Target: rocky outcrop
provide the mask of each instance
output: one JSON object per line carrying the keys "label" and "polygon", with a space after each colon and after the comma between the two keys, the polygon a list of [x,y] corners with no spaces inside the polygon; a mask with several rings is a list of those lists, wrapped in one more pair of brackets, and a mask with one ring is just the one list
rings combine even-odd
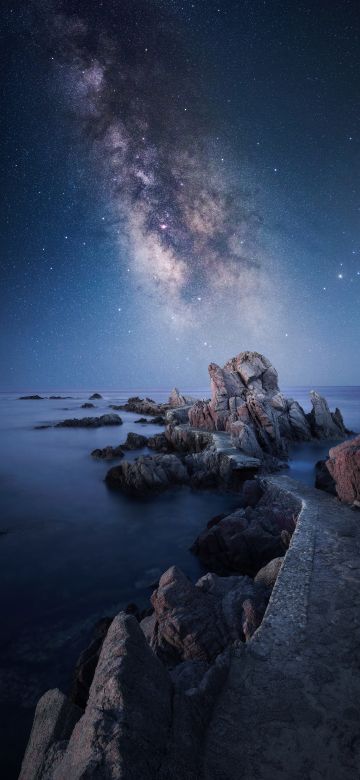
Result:
{"label": "rocky outcrop", "polygon": [[343,501],[356,507],[360,507],[360,435],[352,439],[346,441],[330,449],[329,454],[329,458],[326,462],[326,466],[335,482],[336,492],[341,501]]}
{"label": "rocky outcrop", "polygon": [[348,432],[345,427],[340,410],[338,409],[333,413],[331,413],[326,400],[315,391],[311,391],[310,397],[313,408],[309,416],[310,425],[314,436],[321,439],[344,438]]}
{"label": "rocky outcrop", "polygon": [[316,393],[312,393],[313,412],[307,416],[298,402],[292,399],[286,399],[279,389],[277,372],[268,359],[256,352],[243,352],[227,362],[223,368],[213,363],[208,366],[211,382],[211,398],[210,402],[198,401],[187,411],[191,427],[212,431],[226,431],[230,433],[237,446],[247,454],[257,457],[266,454],[282,459],[287,459],[287,441],[309,441],[312,437],[321,438],[343,437],[346,432],[339,410],[332,414],[328,409],[326,401]]}
{"label": "rocky outcrop", "polygon": [[91,454],[94,458],[105,460],[111,460],[117,458],[123,458],[125,453],[123,452],[122,445],[116,446],[118,447],[109,446],[102,448],[98,448],[92,451]]}
{"label": "rocky outcrop", "polygon": [[145,414],[153,416],[163,416],[169,408],[168,404],[157,403],[150,398],[146,398],[142,399],[137,396],[128,398],[127,403],[119,406],[119,409],[122,409],[124,411],[132,412],[140,414]]}
{"label": "rocky outcrop", "polygon": [[81,405],[81,408],[88,409],[92,408],[96,408],[94,404],[90,402],[86,402]]}
{"label": "rocky outcrop", "polygon": [[81,709],[73,703],[62,693],[57,688],[46,692],[39,701],[36,708],[32,730],[20,773],[19,780],[49,780],[54,777],[57,766],[61,763],[66,745],[71,735],[75,725],[83,714]]}
{"label": "rocky outcrop", "polygon": [[[199,579],[195,586],[178,568],[173,566],[161,576],[157,590],[153,594],[151,600],[155,614],[146,620],[146,631],[151,620],[152,630],[148,638],[153,651],[171,668],[182,661],[199,661],[210,663],[227,647],[234,642],[248,639],[260,623],[268,602],[270,590],[261,584],[257,584],[248,577],[219,577],[214,574],[208,574]],[[251,627],[248,618],[250,610],[254,617]]]}
{"label": "rocky outcrop", "polygon": [[126,441],[120,446],[125,450],[135,450],[143,448],[147,445],[147,437],[137,433],[129,432]]}
{"label": "rocky outcrop", "polygon": [[172,390],[170,394],[168,403],[170,407],[180,407],[192,405],[196,400],[195,398],[190,396],[186,396],[183,394],[175,387]]}
{"label": "rocky outcrop", "polygon": [[94,400],[98,400],[102,399],[102,395],[97,392],[94,392],[89,398],[90,401]]}
{"label": "rocky outcrop", "polygon": [[106,481],[109,486],[113,488],[119,489],[128,494],[136,496],[149,494],[162,491],[172,485],[183,484],[189,481],[189,477],[188,472],[181,460],[175,454],[160,454],[153,456],[145,456],[137,458],[134,462],[129,462],[125,461],[110,470],[106,476]]}
{"label": "rocky outcrop", "polygon": [[200,559],[204,566],[213,571],[223,575],[231,573],[254,576],[273,559],[283,557],[289,544],[289,540],[296,526],[296,518],[301,508],[289,500],[285,502],[281,500],[280,496],[274,496],[267,490],[255,505],[239,509],[227,516],[221,516],[213,519],[195,541],[191,549]]}
{"label": "rocky outcrop", "polygon": [[92,417],[76,418],[66,419],[56,424],[55,427],[88,427],[95,428],[104,426],[121,425],[123,420],[116,414],[106,414],[99,417]]}
{"label": "rocky outcrop", "polygon": [[230,652],[226,650],[218,655],[213,664],[195,660],[184,661],[169,672],[152,650],[134,617],[121,613],[114,618],[103,642],[87,702],[84,710],[76,706],[58,691],[49,691],[39,702],[29,743],[22,767],[21,780],[76,780],[106,778],[129,780],[198,780],[202,765],[204,737],[218,696],[225,682],[230,662]]}

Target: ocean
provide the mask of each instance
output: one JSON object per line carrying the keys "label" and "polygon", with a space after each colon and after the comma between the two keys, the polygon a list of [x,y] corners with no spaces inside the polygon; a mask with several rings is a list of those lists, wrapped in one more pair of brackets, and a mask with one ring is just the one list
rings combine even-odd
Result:
{"label": "ocean", "polygon": [[[52,428],[34,431],[34,426],[59,421],[68,417],[96,415],[110,412],[109,403],[123,403],[131,395],[149,396],[158,401],[167,400],[168,391],[150,390],[107,392],[100,389],[103,399],[94,402],[96,409],[84,410],[80,408],[93,391],[52,391],[43,394],[72,395],[73,399],[28,401],[17,400],[24,393],[0,394],[0,590],[2,627],[0,645],[0,776],[7,780],[17,777],[30,729],[37,700],[46,689],[57,687],[68,692],[76,659],[89,640],[94,625],[100,617],[114,614],[131,602],[146,607],[154,583],[165,569],[175,563],[194,579],[202,574],[201,566],[188,549],[210,518],[221,512],[229,512],[237,507],[235,494],[177,488],[150,500],[134,500],[108,490],[103,479],[112,462],[97,462],[89,453],[97,447],[121,444],[130,430],[149,435],[164,430],[158,426],[133,424],[139,415],[119,412],[124,422],[123,426],[94,429]],[[347,427],[360,432],[360,387],[316,387],[327,398],[331,409],[341,408]],[[325,457],[331,443],[299,444],[292,448],[288,475],[313,485],[315,461]],[[296,399],[309,411],[308,387],[284,388],[285,395]],[[208,389],[185,391],[199,398],[208,397]]]}

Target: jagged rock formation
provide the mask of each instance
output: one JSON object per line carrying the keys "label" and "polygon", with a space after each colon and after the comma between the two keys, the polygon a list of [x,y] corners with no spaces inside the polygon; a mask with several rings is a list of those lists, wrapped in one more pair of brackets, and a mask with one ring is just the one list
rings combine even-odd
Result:
{"label": "jagged rock formation", "polygon": [[170,394],[168,404],[169,402],[170,407],[175,407],[173,408],[187,406],[191,405],[196,402],[196,398],[190,396],[186,396],[183,394],[176,387],[172,389]]}
{"label": "jagged rock formation", "polygon": [[329,458],[326,462],[326,466],[335,482],[336,490],[337,495],[341,500],[354,506],[360,507],[360,435],[330,449],[329,454]]}
{"label": "jagged rock formation", "polygon": [[342,438],[346,432],[340,412],[331,413],[325,400],[315,392],[310,393],[313,409],[310,415],[306,415],[298,402],[286,398],[279,390],[277,372],[268,359],[257,352],[243,352],[227,362],[223,369],[213,363],[208,367],[211,380],[211,398],[209,402],[197,401],[189,411],[188,415],[191,426],[198,429],[225,431],[229,432],[239,448],[248,454],[260,458],[263,452],[284,459],[287,454],[287,441],[309,440],[313,437],[322,438]]}

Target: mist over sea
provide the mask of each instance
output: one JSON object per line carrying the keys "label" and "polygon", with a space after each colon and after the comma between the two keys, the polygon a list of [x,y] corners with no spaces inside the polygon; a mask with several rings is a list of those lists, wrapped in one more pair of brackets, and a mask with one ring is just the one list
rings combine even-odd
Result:
{"label": "mist over sea", "polygon": [[[34,426],[55,423],[68,417],[100,415],[110,411],[109,404],[125,402],[130,395],[150,396],[157,401],[166,401],[170,390],[139,389],[116,392],[93,388],[88,391],[39,391],[40,395],[70,395],[73,399],[28,401],[17,400],[24,392],[0,394],[0,591],[2,624],[0,648],[0,728],[1,760],[0,775],[8,780],[17,776],[38,698],[48,688],[59,687],[66,692],[69,688],[75,661],[88,642],[94,625],[100,617],[114,614],[130,602],[146,607],[154,584],[165,569],[175,563],[194,579],[202,574],[201,566],[188,548],[213,515],[236,509],[237,501],[235,494],[178,488],[146,501],[131,499],[109,490],[104,482],[105,474],[113,463],[97,461],[89,455],[94,448],[124,443],[129,431],[151,435],[164,429],[160,426],[135,424],[138,414],[119,412],[124,422],[122,426],[93,429],[53,428],[34,431]],[[360,432],[360,387],[315,387],[327,400],[332,411],[339,406],[348,429]],[[298,445],[292,448],[288,474],[309,484],[314,484],[314,463],[327,455],[331,442]],[[283,388],[285,395],[299,401],[306,411],[310,410],[309,387]],[[95,389],[104,397],[94,402],[96,409],[80,409]],[[188,394],[205,399],[210,391],[180,388]],[[137,458],[139,451],[127,453],[128,458]]]}

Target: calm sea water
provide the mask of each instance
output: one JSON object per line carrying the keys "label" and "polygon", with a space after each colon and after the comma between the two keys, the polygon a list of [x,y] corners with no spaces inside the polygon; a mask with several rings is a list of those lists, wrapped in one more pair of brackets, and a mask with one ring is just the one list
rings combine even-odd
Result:
{"label": "calm sea water", "polygon": [[[131,430],[150,434],[163,429],[153,425],[143,426],[133,424],[139,415],[120,413],[124,423],[121,427],[90,429],[58,429],[34,430],[35,425],[55,422],[71,416],[86,416],[108,412],[110,403],[125,401],[131,392],[102,392],[103,398],[93,410],[82,410],[80,405],[89,398],[90,392],[65,391],[60,394],[75,396],[72,400],[19,401],[18,395],[0,394],[0,591],[2,628],[0,646],[0,776],[9,780],[16,778],[31,725],[35,705],[40,695],[51,686],[68,690],[76,657],[88,641],[94,624],[101,616],[113,614],[132,600],[142,606],[147,605],[152,585],[166,568],[175,563],[194,579],[202,573],[197,560],[189,551],[189,546],[210,518],[220,512],[233,510],[237,504],[236,495],[211,492],[193,492],[186,488],[176,489],[149,501],[132,500],[107,489],[103,479],[110,464],[95,461],[89,454],[96,447],[121,444]],[[360,388],[316,388],[327,396],[332,409],[339,405],[349,428],[360,431]],[[289,474],[313,485],[313,462],[326,455],[329,445],[300,445],[293,450]],[[286,388],[285,392],[309,409],[308,388]],[[139,395],[149,395],[159,401],[167,398],[168,392],[142,390]],[[207,389],[188,392],[199,397],[208,396]]]}

